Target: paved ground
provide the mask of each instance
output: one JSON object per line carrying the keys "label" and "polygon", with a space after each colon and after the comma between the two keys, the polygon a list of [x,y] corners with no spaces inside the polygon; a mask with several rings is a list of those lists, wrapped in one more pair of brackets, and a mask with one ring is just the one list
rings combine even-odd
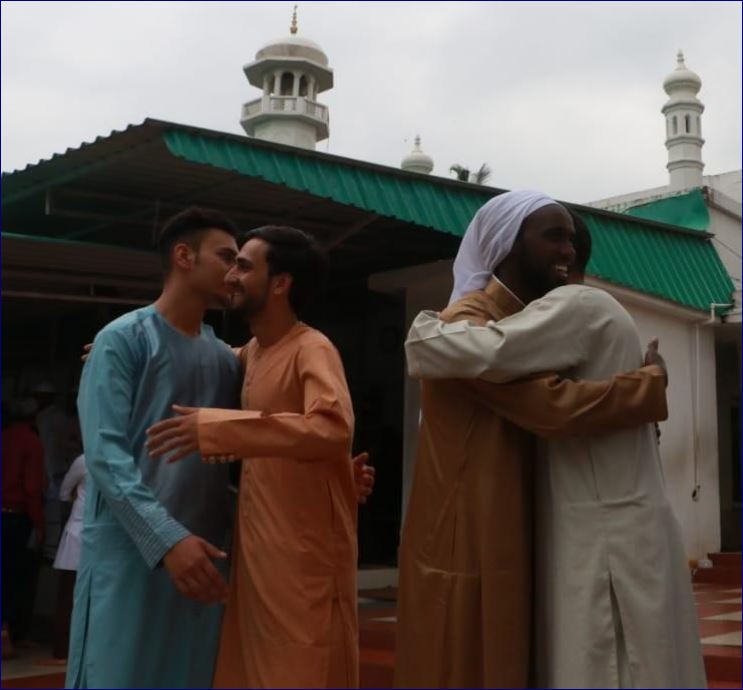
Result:
{"label": "paved ground", "polygon": [[[729,585],[704,583],[694,585],[699,615],[700,632],[711,688],[741,688],[741,589]],[[361,679],[361,687],[392,688],[396,620],[395,589],[365,590],[359,600]],[[42,647],[34,650],[22,651],[17,659],[2,662],[2,688],[51,688],[63,686],[63,674],[58,670],[40,665],[40,661],[49,657],[50,650]]]}

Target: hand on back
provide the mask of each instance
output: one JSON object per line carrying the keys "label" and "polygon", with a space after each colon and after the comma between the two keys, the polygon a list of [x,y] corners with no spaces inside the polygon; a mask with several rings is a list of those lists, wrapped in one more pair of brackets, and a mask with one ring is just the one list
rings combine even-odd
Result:
{"label": "hand on back", "polygon": [[667,366],[664,359],[660,354],[658,350],[659,343],[658,337],[652,338],[648,344],[644,359],[644,366],[655,365],[661,367],[665,375],[666,386],[668,382],[668,373]]}

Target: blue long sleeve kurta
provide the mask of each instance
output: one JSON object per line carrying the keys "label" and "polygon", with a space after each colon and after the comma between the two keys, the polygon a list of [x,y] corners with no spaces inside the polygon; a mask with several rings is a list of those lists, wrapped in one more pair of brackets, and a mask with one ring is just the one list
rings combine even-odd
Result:
{"label": "blue long sleeve kurta", "polygon": [[81,560],[76,585],[66,686],[79,687],[211,687],[223,607],[218,605],[206,606],[186,599],[177,591],[161,561],[168,550],[190,532],[223,549],[230,530],[227,488],[227,468],[204,465],[197,453],[172,466],[150,459],[144,446],[148,426],[171,415],[172,403],[198,407],[236,407],[240,378],[238,360],[226,345],[217,339],[209,326],[203,325],[199,336],[189,337],[173,329],[152,305],[126,314],[106,326],[96,337],[92,353],[83,370],[78,401],[88,473]]}

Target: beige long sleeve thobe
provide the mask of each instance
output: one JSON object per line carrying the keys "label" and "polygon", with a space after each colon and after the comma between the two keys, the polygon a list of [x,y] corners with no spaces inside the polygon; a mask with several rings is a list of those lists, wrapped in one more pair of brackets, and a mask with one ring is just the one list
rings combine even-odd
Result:
{"label": "beige long sleeve thobe", "polygon": [[199,411],[199,443],[203,457],[232,455],[243,459],[229,596],[224,617],[214,687],[356,687],[358,683],[358,638],[356,600],[356,523],[357,501],[350,454],[353,432],[353,411],[341,360],[335,348],[321,333],[299,323],[275,345],[263,349],[252,339],[243,352],[246,372],[241,402],[246,411],[203,409]]}
{"label": "beige long sleeve thobe", "polygon": [[[665,416],[665,399],[662,373],[654,366],[633,374],[608,381],[574,383],[549,375],[500,387],[473,381],[425,379],[422,383],[422,420],[412,489],[401,541],[396,683],[404,687],[524,687],[528,683],[531,603],[531,482],[533,438],[511,421],[549,435],[596,433]],[[505,317],[523,308],[520,302],[495,281],[482,292],[469,294],[440,315],[446,320],[468,319],[480,323]]]}
{"label": "beige long sleeve thobe", "polygon": [[[647,424],[590,438],[549,440],[536,467],[536,684],[540,687],[705,687],[706,683],[687,562],[678,524],[667,501],[654,428]],[[443,325],[430,314],[421,314],[412,327],[407,347],[410,368],[419,376],[475,375],[502,382],[541,371],[562,371],[577,379],[601,379],[641,365],[642,350],[636,327],[627,312],[606,292],[585,286],[565,286],[548,294],[511,318],[481,327],[463,323]]]}

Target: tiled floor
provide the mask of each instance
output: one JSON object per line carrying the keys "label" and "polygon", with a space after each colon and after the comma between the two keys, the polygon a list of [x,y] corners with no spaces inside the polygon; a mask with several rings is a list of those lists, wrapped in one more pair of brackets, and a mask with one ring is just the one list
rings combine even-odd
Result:
{"label": "tiled floor", "polygon": [[[694,584],[694,590],[698,608],[700,632],[711,688],[740,688],[741,644],[741,589],[724,585],[706,584]],[[391,589],[363,593],[372,595],[359,598],[361,684],[363,688],[392,688],[393,676],[396,619],[395,592]],[[62,687],[63,677],[59,669],[42,666],[39,662],[50,655],[48,649],[21,652],[17,659],[2,662],[2,687]]]}
{"label": "tiled floor", "polygon": [[703,646],[727,646],[741,648],[743,626],[741,622],[741,589],[719,584],[694,584],[694,591],[698,610],[700,634]]}
{"label": "tiled floor", "polygon": [[52,667],[44,665],[41,662],[51,657],[51,648],[42,646],[33,649],[19,650],[16,658],[2,661],[2,673],[3,687],[6,680],[35,676],[56,675],[64,671],[65,667],[56,666]]}

